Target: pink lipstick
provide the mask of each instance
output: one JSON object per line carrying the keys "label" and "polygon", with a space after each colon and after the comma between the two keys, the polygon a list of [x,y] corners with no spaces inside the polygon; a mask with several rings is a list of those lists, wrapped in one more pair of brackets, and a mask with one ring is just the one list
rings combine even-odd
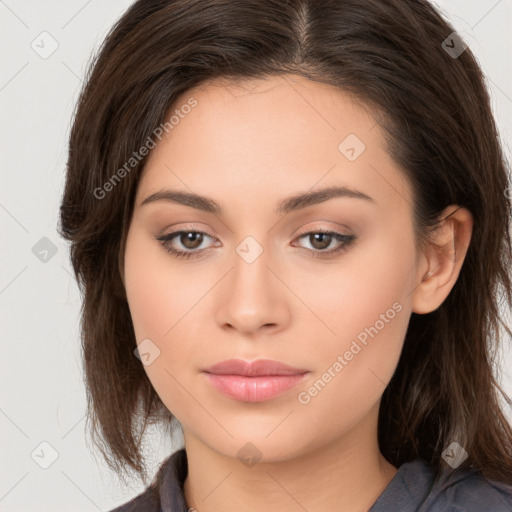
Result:
{"label": "pink lipstick", "polygon": [[240,359],[231,359],[214,365],[203,370],[210,383],[218,390],[228,396],[241,401],[252,402],[259,402],[268,400],[277,396],[292,388],[305,378],[309,371],[305,369],[295,368],[280,362],[266,359],[259,359],[251,362],[247,362]]}

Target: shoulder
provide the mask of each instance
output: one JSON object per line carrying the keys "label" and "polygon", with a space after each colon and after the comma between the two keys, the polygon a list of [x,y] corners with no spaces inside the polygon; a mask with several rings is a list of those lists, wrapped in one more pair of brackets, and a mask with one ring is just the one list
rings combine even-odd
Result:
{"label": "shoulder", "polygon": [[[512,512],[512,485],[494,481],[485,478],[478,473],[466,470],[458,471],[450,471],[446,470],[435,479],[431,489],[420,511],[425,512]],[[426,462],[422,461],[418,463],[426,466]]]}
{"label": "shoulder", "polygon": [[145,491],[133,498],[128,502],[121,505],[110,511],[111,512],[160,512],[160,501],[158,495],[158,493],[155,488],[150,486]]}
{"label": "shoulder", "polygon": [[448,512],[512,512],[512,487],[504,484],[488,480],[476,474],[468,473],[452,482],[449,480],[433,488],[437,495],[431,507],[427,509],[430,512],[435,512],[438,510],[445,510]]}
{"label": "shoulder", "polygon": [[428,464],[425,460],[418,458],[401,465],[391,481],[372,507],[369,512],[388,512],[392,510],[404,512],[512,512],[512,485],[493,481],[485,478],[475,471],[446,468],[437,473],[434,467]]}
{"label": "shoulder", "polygon": [[179,511],[186,510],[186,505],[183,493],[183,482],[188,472],[186,453],[184,449],[180,449],[164,460],[150,485],[141,493],[127,502],[108,512],[144,512]]}

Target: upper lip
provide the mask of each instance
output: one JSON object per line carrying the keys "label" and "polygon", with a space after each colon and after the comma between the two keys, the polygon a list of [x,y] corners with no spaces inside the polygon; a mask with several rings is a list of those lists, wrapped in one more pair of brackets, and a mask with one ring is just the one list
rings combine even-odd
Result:
{"label": "upper lip", "polygon": [[309,370],[296,368],[277,361],[266,359],[260,359],[252,361],[246,361],[239,359],[232,359],[223,361],[203,370],[208,373],[230,375],[253,376],[287,375],[304,374]]}

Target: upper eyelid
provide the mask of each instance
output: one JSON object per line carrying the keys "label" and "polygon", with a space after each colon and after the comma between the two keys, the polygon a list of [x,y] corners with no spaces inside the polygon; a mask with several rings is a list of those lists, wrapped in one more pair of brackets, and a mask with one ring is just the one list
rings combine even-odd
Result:
{"label": "upper eyelid", "polygon": [[[166,238],[168,242],[173,241],[181,234],[191,232],[200,234],[205,235],[215,241],[220,241],[215,237],[206,232],[199,229],[185,228],[182,228],[157,236],[157,239],[161,240]],[[300,232],[295,236],[293,240],[295,240],[311,234],[322,233],[350,237],[354,235],[339,232],[333,229],[322,227],[321,228],[311,229],[305,230]],[[185,248],[184,252],[199,252],[199,250],[193,250]]]}
{"label": "upper eyelid", "polygon": [[[344,229],[350,232],[352,231],[349,227],[343,224],[339,223],[333,223],[337,224],[338,228],[331,228],[323,226],[319,227],[306,228],[300,231],[296,236],[300,236],[304,234],[320,232],[328,232],[337,233],[341,235],[349,235],[349,233],[341,233],[337,230]],[[212,238],[216,238],[215,236],[210,234],[205,230],[185,223],[185,226],[180,226],[167,233],[163,230],[162,234],[158,236],[165,236],[178,233],[179,232],[193,232],[202,233]]]}
{"label": "upper eyelid", "polygon": [[[157,236],[162,237],[175,235],[179,233],[187,233],[191,232],[203,234],[208,236],[211,238],[216,239],[216,237],[201,229],[195,228],[183,227],[179,228]],[[336,229],[332,228],[320,227],[318,228],[309,228],[301,231],[294,236],[296,237],[301,236],[307,234],[323,232],[327,233],[331,233],[350,236],[349,234],[340,232]]]}

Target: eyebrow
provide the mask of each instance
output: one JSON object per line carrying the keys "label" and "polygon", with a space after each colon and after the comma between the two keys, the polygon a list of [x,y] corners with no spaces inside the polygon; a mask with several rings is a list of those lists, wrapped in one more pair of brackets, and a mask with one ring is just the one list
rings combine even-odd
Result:
{"label": "eyebrow", "polygon": [[[290,197],[280,202],[275,211],[276,214],[284,214],[306,208],[326,201],[331,199],[340,197],[360,199],[371,202],[375,202],[371,197],[357,190],[351,189],[344,187],[334,186],[311,192],[298,194]],[[145,205],[159,201],[166,201],[180,204],[218,215],[223,215],[223,211],[220,205],[210,198],[191,193],[174,190],[161,190],[146,197],[140,204],[141,207]]]}

